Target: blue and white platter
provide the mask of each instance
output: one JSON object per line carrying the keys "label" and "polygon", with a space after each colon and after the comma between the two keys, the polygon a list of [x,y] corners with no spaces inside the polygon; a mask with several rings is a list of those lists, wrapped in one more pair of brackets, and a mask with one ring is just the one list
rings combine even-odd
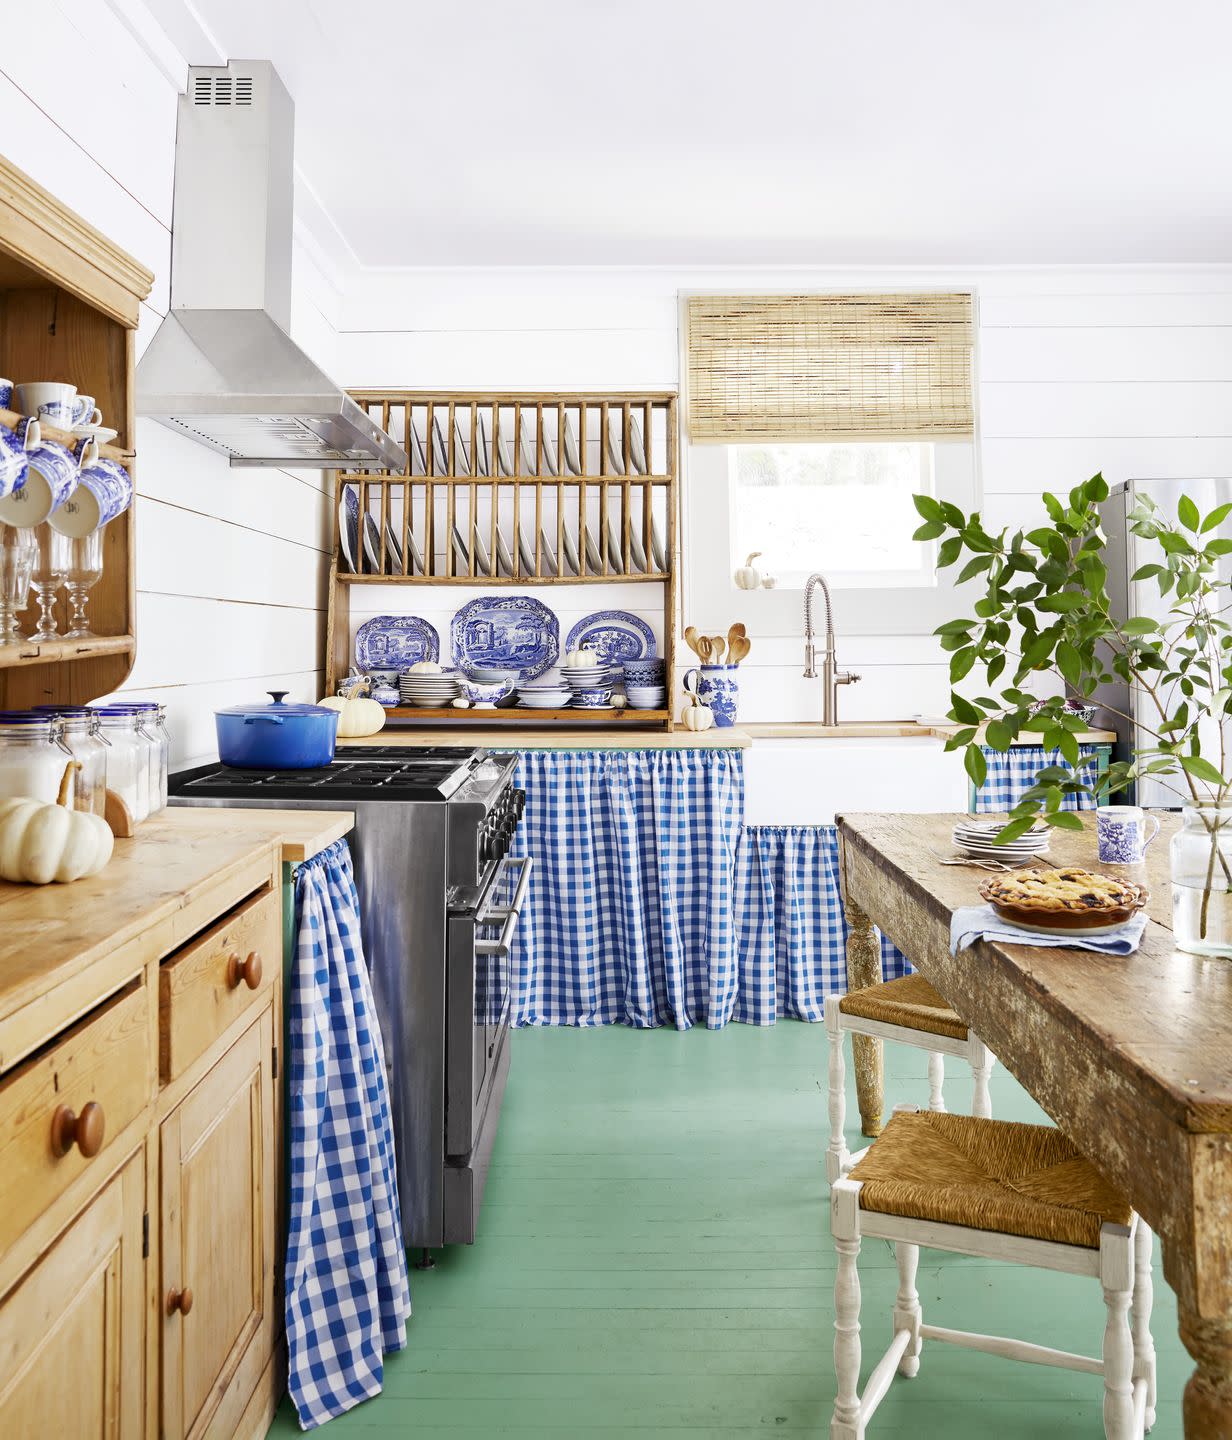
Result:
{"label": "blue and white platter", "polygon": [[356,632],[354,650],[356,664],[363,670],[386,670],[407,671],[413,664],[426,660],[435,662],[439,661],[440,645],[438,632],[428,621],[416,616],[400,616],[380,615],[366,621]]}
{"label": "blue and white platter", "polygon": [[559,655],[559,624],[553,612],[532,596],[512,596],[497,598],[482,596],[464,605],[454,616],[451,629],[452,650],[455,663],[463,668],[494,667],[519,670],[523,678],[534,678],[555,665]]}
{"label": "blue and white platter", "polygon": [[340,544],[343,557],[350,573],[359,573],[359,559],[358,498],[354,487],[349,485],[343,488],[343,499],[339,507],[338,519]]}
{"label": "blue and white platter", "polygon": [[590,614],[573,627],[567,638],[565,650],[570,651],[587,644],[607,659],[618,664],[626,660],[642,660],[656,655],[656,641],[651,627],[639,616],[620,610],[607,610]]}

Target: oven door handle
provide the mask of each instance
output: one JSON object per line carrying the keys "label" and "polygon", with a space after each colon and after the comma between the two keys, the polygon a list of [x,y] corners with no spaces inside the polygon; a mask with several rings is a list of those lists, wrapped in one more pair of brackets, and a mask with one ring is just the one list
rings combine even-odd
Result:
{"label": "oven door handle", "polygon": [[474,948],[476,954],[507,956],[529,886],[534,867],[533,857],[527,856],[502,862],[507,869],[517,866],[520,870],[519,878],[511,901],[508,906],[486,910],[477,917],[477,923],[492,923],[503,921],[500,936],[495,940],[476,940]]}

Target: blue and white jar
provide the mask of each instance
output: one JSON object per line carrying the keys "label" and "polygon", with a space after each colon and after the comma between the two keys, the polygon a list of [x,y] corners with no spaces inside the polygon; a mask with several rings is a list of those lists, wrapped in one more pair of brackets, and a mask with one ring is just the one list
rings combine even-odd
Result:
{"label": "blue and white jar", "polygon": [[[739,696],[738,667],[734,665],[704,665],[689,670],[684,677],[685,689],[694,689],[701,703],[712,711],[716,727],[731,727],[735,723]],[[689,677],[697,677],[691,687]]]}

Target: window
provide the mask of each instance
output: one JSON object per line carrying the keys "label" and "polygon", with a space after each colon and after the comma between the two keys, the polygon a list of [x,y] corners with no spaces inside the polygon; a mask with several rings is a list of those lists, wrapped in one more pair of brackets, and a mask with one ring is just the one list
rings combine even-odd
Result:
{"label": "window", "polygon": [[758,564],[786,588],[800,588],[809,574],[820,569],[836,588],[935,585],[935,546],[916,543],[910,538],[920,522],[911,498],[914,493],[935,493],[934,463],[938,447],[926,442],[878,441],[868,442],[728,446],[731,569],[743,564],[749,553],[759,550],[764,558]]}

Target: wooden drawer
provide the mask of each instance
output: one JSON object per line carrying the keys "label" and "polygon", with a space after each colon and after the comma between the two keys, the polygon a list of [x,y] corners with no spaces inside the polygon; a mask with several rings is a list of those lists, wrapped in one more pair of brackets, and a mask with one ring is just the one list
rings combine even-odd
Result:
{"label": "wooden drawer", "polygon": [[0,1083],[0,1252],[6,1249],[83,1171],[89,1167],[142,1111],[154,1092],[151,1024],[145,986],[136,982],[62,1035],[43,1052],[31,1058]]}
{"label": "wooden drawer", "polygon": [[268,888],[241,905],[197,939],[164,961],[160,967],[160,1080],[165,1084],[179,1076],[239,1017],[267,1002],[282,959],[282,916],[280,892]]}

